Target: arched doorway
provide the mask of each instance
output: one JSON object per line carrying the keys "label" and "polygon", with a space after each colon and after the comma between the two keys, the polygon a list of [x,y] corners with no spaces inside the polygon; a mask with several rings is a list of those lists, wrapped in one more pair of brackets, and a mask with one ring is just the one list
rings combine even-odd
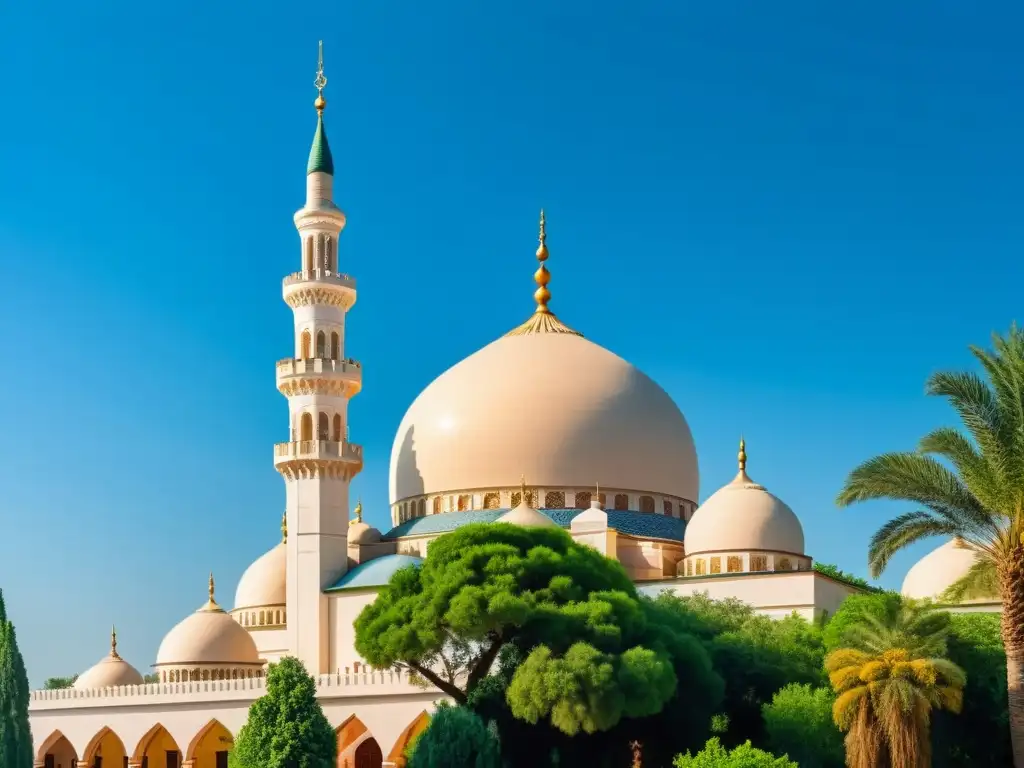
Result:
{"label": "arched doorway", "polygon": [[383,759],[382,750],[374,738],[370,737],[359,744],[355,751],[354,768],[382,768]]}
{"label": "arched doorway", "polygon": [[182,761],[182,752],[168,731],[158,722],[140,740],[133,753],[132,762],[141,762],[144,768],[180,768]]}
{"label": "arched doorway", "polygon": [[84,764],[83,768],[124,768],[127,757],[127,752],[123,743],[113,730],[108,727],[103,727],[90,741],[86,748],[83,760]]}
{"label": "arched doorway", "polygon": [[363,722],[353,714],[337,730],[337,768],[361,768],[365,765],[369,768],[381,768],[382,760],[380,747],[376,746],[377,762],[366,762],[368,754],[372,759],[372,747],[363,748],[364,744],[372,741],[375,746],[376,742]]}
{"label": "arched doorway", "polygon": [[228,754],[233,746],[233,735],[218,721],[214,718],[195,735],[186,751],[186,760],[194,760],[193,768],[227,768],[228,762]]}
{"label": "arched doorway", "polygon": [[70,742],[58,729],[52,733],[42,744],[37,755],[37,761],[42,762],[46,768],[71,768],[77,760],[78,752]]}

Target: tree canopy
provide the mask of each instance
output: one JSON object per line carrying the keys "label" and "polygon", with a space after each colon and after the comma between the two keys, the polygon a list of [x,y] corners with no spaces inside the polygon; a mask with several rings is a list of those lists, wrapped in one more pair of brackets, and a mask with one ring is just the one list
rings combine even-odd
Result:
{"label": "tree canopy", "polygon": [[337,739],[334,731],[317,701],[315,683],[299,660],[287,656],[277,663],[269,665],[266,682],[266,693],[250,706],[247,722],[240,730],[229,756],[231,768],[336,768]]}
{"label": "tree canopy", "polygon": [[447,702],[441,702],[426,730],[416,739],[409,762],[409,768],[502,768],[501,750],[496,736],[476,713],[466,708],[450,706]]}
{"label": "tree canopy", "polygon": [[15,629],[12,622],[8,619],[2,593],[0,591],[0,768],[30,768],[33,764],[33,746],[28,714],[29,686],[25,667],[17,642]]}
{"label": "tree canopy", "polygon": [[835,696],[831,690],[824,687],[814,688],[810,685],[790,684],[775,693],[771,702],[763,707],[767,744],[774,753],[787,755],[803,768],[845,768],[845,759],[842,737],[832,720],[832,712]]}
{"label": "tree canopy", "polygon": [[704,748],[694,756],[688,753],[678,756],[673,763],[674,768],[799,768],[798,764],[784,756],[779,757],[755,747],[748,741],[730,751],[721,744],[720,739],[716,737],[709,740]]}

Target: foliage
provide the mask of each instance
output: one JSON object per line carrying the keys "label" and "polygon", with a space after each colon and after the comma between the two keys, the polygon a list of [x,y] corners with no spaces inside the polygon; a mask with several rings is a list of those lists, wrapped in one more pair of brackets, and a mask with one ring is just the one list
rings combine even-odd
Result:
{"label": "foliage", "polygon": [[716,737],[709,740],[703,750],[694,755],[688,753],[677,756],[673,762],[674,768],[799,768],[798,764],[784,756],[780,757],[753,747],[749,741],[729,751],[721,743]]}
{"label": "foliage", "polygon": [[160,682],[160,673],[149,673],[144,675],[143,676],[143,684],[154,684]]}
{"label": "foliage", "polygon": [[835,696],[829,688],[813,688],[809,685],[789,684],[776,693],[771,702],[763,707],[767,744],[774,752],[788,755],[803,768],[843,768],[845,763],[842,737],[832,721],[832,712]]}
{"label": "foliage", "polygon": [[[566,734],[610,729],[625,717],[643,717],[660,711],[676,691],[677,679],[670,655],[670,641],[651,626],[633,585],[621,565],[576,542],[562,529],[539,529],[505,525],[470,524],[432,541],[430,554],[421,567],[401,569],[356,620],[356,651],[377,669],[403,664],[462,704],[489,672],[502,648],[513,641],[527,655],[510,680],[505,694],[514,713],[533,724],[545,719]],[[457,662],[466,670],[464,685],[449,680],[434,662],[447,657],[451,648],[471,649],[470,659]]]}
{"label": "foliage", "polygon": [[[1018,670],[1024,663],[1024,332],[1013,325],[1006,335],[993,335],[992,349],[970,348],[982,372],[938,372],[929,378],[926,393],[946,398],[960,419],[963,431],[949,427],[938,428],[920,439],[917,452],[887,453],[866,461],[852,471],[836,501],[841,507],[878,498],[910,502],[915,508],[888,521],[873,535],[869,548],[869,564],[873,577],[881,573],[896,552],[915,542],[934,536],[959,537],[976,552],[976,564],[952,591],[964,595],[975,594],[997,582],[1003,606],[1002,631],[1008,667]],[[1015,764],[1024,766],[1024,675],[1008,673],[1011,732]]]}
{"label": "foliage", "polygon": [[871,584],[863,578],[857,576],[843,571],[833,564],[827,564],[818,562],[814,562],[812,566],[813,570],[836,581],[861,589],[867,592],[881,592],[880,588]]}
{"label": "foliage", "polygon": [[760,745],[765,737],[762,708],[780,688],[791,682],[824,685],[826,680],[822,670],[824,650],[820,628],[795,615],[777,621],[756,613],[752,607],[734,599],[713,601],[705,593],[681,598],[665,591],[654,601],[678,618],[681,628],[697,637],[706,647],[711,657],[714,670],[723,678],[725,685],[723,718],[728,729],[720,735],[726,745],[737,745],[749,739]]}
{"label": "foliage", "polygon": [[299,660],[286,656],[278,663],[269,665],[266,681],[266,694],[254,702],[249,709],[248,720],[239,732],[229,758],[231,768],[335,768],[337,747],[336,735],[317,701],[315,683]]}
{"label": "foliage", "polygon": [[408,768],[500,768],[502,763],[499,744],[496,736],[477,714],[466,708],[453,706],[442,701],[425,731],[417,738]]}
{"label": "foliage", "polygon": [[77,674],[70,676],[61,676],[48,678],[44,681],[43,688],[45,690],[53,690],[71,688],[79,676]]}
{"label": "foliage", "polygon": [[31,768],[33,761],[33,746],[28,714],[29,684],[22,656],[18,647],[15,629],[12,622],[8,620],[2,594],[0,591],[0,768]]}
{"label": "foliage", "polygon": [[963,766],[1003,766],[1012,764],[1006,689],[1006,664],[1000,632],[998,615],[989,613],[952,614],[948,640],[948,658],[963,669],[967,675],[962,712],[956,715],[945,712],[935,712],[933,723],[933,765],[937,768],[951,768]]}
{"label": "foliage", "polygon": [[883,613],[863,611],[859,623],[850,626],[843,636],[849,646],[833,651],[825,661],[830,681],[837,695],[833,710],[834,723],[845,733],[847,764],[851,768],[872,768],[877,765],[898,765],[902,768],[929,768],[931,762],[930,717],[933,710],[960,711],[965,677],[961,669],[944,657],[949,616],[929,605],[907,600],[895,607],[882,600]]}
{"label": "foliage", "polygon": [[847,644],[846,635],[852,628],[860,623],[865,614],[871,614],[879,617],[888,615],[902,604],[902,596],[895,592],[853,595],[848,596],[823,628],[822,637],[826,654],[843,647]]}

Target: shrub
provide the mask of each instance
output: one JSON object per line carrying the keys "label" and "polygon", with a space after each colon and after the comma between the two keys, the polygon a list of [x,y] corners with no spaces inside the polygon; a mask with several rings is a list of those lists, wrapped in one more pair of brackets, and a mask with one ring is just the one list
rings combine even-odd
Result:
{"label": "shrub", "polygon": [[753,747],[749,741],[730,751],[723,747],[719,739],[716,737],[709,740],[703,749],[695,755],[688,753],[677,756],[673,762],[674,768],[799,768],[798,764],[792,761],[786,756],[778,757],[770,753]]}
{"label": "shrub", "polygon": [[843,768],[845,760],[842,735],[834,725],[832,717],[832,708],[835,698],[833,692],[827,688],[814,688],[809,685],[789,684],[776,693],[771,703],[763,706],[763,714],[767,736],[767,744],[774,752],[787,754],[803,768]]}
{"label": "shrub", "polygon": [[466,708],[453,706],[442,701],[425,731],[418,737],[412,750],[409,768],[501,768],[500,750],[497,738],[478,715]]}

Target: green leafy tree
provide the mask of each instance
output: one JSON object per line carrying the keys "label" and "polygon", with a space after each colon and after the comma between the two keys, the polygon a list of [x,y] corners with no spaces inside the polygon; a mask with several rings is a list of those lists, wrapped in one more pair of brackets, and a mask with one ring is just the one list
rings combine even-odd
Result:
{"label": "green leafy tree", "polygon": [[1012,766],[1012,754],[1009,734],[1006,689],[1006,664],[1001,637],[999,615],[988,613],[951,614],[947,642],[949,659],[965,671],[968,680],[963,693],[962,713],[936,712],[933,719],[933,768],[960,768],[964,766]]}
{"label": "green leafy tree", "polygon": [[17,642],[15,628],[8,619],[2,593],[0,591],[0,768],[31,768],[33,761],[32,739],[28,716],[29,684],[23,660]]}
{"label": "green leafy tree", "polygon": [[822,638],[826,654],[848,645],[846,634],[862,623],[867,613],[881,619],[897,611],[902,604],[902,596],[895,592],[883,592],[882,593],[851,595],[844,600],[837,611],[828,621],[822,631]]}
{"label": "green leafy tree", "polygon": [[812,566],[813,570],[832,579],[861,589],[867,592],[878,592],[883,591],[878,587],[872,585],[864,579],[855,575],[843,571],[833,564],[814,562]]}
{"label": "green leafy tree", "polygon": [[240,730],[229,756],[231,768],[335,768],[337,748],[336,735],[317,701],[315,683],[299,660],[286,656],[278,663],[269,665],[266,682],[267,692],[250,706],[247,722]]}
{"label": "green leafy tree", "polygon": [[748,740],[762,744],[765,737],[762,709],[779,689],[791,682],[825,685],[826,679],[823,670],[824,652],[821,629],[797,616],[774,620],[756,613],[750,606],[734,599],[716,601],[703,594],[685,597],[662,593],[655,601],[680,619],[681,631],[687,631],[701,640],[711,657],[713,669],[724,679],[724,699],[721,713],[727,729],[720,736],[726,745],[736,745]]}
{"label": "green leafy tree", "polygon": [[851,625],[843,638],[850,645],[831,652],[825,665],[837,697],[833,709],[834,722],[845,733],[846,759],[848,768],[873,768],[892,765],[902,768],[931,768],[930,718],[934,710],[960,711],[965,677],[961,669],[944,657],[949,616],[928,605],[905,600],[901,606],[881,603],[887,610],[881,615],[865,610],[859,624]]}
{"label": "green leafy tree", "polygon": [[835,696],[829,688],[814,688],[810,685],[789,684],[775,694],[770,704],[764,705],[763,712],[768,747],[776,753],[788,755],[803,768],[843,768],[845,760],[842,736],[833,722],[832,713]]}
{"label": "green leafy tree", "polygon": [[497,737],[476,713],[463,707],[456,707],[442,701],[425,731],[417,739],[411,753],[409,768],[501,768],[502,762],[501,751]]}
{"label": "green leafy tree", "polygon": [[64,689],[72,687],[79,675],[73,675],[71,676],[61,676],[48,678],[44,681],[43,688],[45,690],[51,690]]}
{"label": "green leafy tree", "polygon": [[784,756],[779,757],[754,747],[748,741],[730,751],[723,746],[718,738],[714,737],[708,741],[704,749],[694,755],[688,753],[677,756],[673,762],[674,768],[799,768],[798,764]]}
{"label": "green leafy tree", "polygon": [[160,682],[160,677],[159,673],[148,673],[143,676],[143,680],[144,684],[154,684]]}
{"label": "green leafy tree", "polygon": [[[531,723],[547,721],[566,734],[609,730],[623,718],[640,718],[659,712],[676,692],[677,676],[667,647],[649,644],[653,631],[634,587],[621,565],[578,543],[561,529],[541,529],[499,524],[473,524],[435,539],[422,567],[398,570],[373,603],[364,608],[355,622],[357,652],[377,669],[403,664],[463,705],[471,692],[491,671],[502,648],[514,642],[526,657],[516,669],[505,693],[514,715]],[[437,663],[452,647],[473,649],[468,659],[461,659],[465,681],[448,679]]]}
{"label": "green leafy tree", "polygon": [[868,551],[872,577],[880,574],[896,552],[917,541],[934,536],[959,537],[976,552],[976,563],[953,591],[961,597],[981,593],[996,583],[1003,606],[1001,631],[1006,655],[1011,740],[1015,766],[1024,768],[1024,333],[1014,325],[1005,336],[994,335],[992,350],[970,347],[983,372],[938,372],[927,381],[927,394],[946,398],[959,416],[963,430],[944,426],[922,437],[916,452],[888,453],[869,460],[852,471],[837,500],[840,507],[879,498],[910,502],[916,508],[890,520],[874,534]]}

